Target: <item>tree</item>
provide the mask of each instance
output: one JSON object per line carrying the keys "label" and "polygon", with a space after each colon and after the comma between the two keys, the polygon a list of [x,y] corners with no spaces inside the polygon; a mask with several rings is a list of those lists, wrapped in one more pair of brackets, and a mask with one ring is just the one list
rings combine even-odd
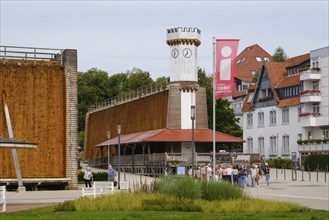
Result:
{"label": "tree", "polygon": [[283,62],[287,60],[289,58],[283,48],[279,46],[280,47],[276,48],[274,53],[272,57],[275,62]]}
{"label": "tree", "polygon": [[128,87],[130,91],[135,91],[143,86],[153,83],[153,79],[150,77],[150,73],[148,72],[142,71],[142,70],[137,68],[133,68],[133,70],[128,72],[129,77],[128,78]]}
{"label": "tree", "polygon": [[[242,138],[242,129],[238,124],[238,120],[235,116],[235,114],[232,108],[230,108],[230,104],[228,100],[224,99],[216,100],[216,112],[215,110],[216,123],[215,121],[216,130],[233,136]],[[212,76],[207,76],[204,70],[198,68],[198,75],[199,85],[206,88],[207,102],[208,118],[208,122],[209,128],[213,129],[213,91],[212,82],[213,84]]]}
{"label": "tree", "polygon": [[108,99],[111,95],[110,85],[108,81],[108,74],[104,71],[94,68],[84,72],[79,72],[77,77],[78,85],[78,131],[84,131],[86,114],[89,106]]}

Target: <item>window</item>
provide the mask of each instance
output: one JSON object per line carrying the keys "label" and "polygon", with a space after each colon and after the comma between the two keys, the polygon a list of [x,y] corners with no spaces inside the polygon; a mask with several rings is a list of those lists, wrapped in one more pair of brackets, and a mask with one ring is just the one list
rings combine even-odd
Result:
{"label": "window", "polygon": [[304,84],[303,80],[300,84],[300,89],[301,91],[304,90]]}
{"label": "window", "polygon": [[316,57],[317,58],[312,58],[312,62],[311,60],[312,64],[312,68],[318,68],[319,66],[318,58]]}
{"label": "window", "polygon": [[258,140],[258,144],[259,154],[261,155],[265,155],[264,142],[264,137],[259,137]]}
{"label": "window", "polygon": [[298,133],[297,138],[297,140],[302,140],[302,134],[300,133]]}
{"label": "window", "polygon": [[314,81],[313,80],[312,85],[313,90],[319,90],[319,81]]}
{"label": "window", "polygon": [[322,138],[325,139],[329,139],[329,130],[323,130],[323,133]]}
{"label": "window", "polygon": [[268,57],[264,57],[264,61],[266,62],[270,62],[269,58]]}
{"label": "window", "polygon": [[256,72],[255,70],[252,70],[250,71],[253,76],[257,73]]}
{"label": "window", "polygon": [[260,57],[256,57],[256,61],[259,62],[263,61],[262,60]]}
{"label": "window", "polygon": [[264,125],[264,112],[259,112],[258,115],[258,127],[263,127]]}
{"label": "window", "polygon": [[248,114],[247,115],[247,128],[252,128],[253,126],[253,115],[254,114],[250,113]]}
{"label": "window", "polygon": [[277,140],[276,136],[271,136],[270,139],[270,155],[277,155]]}
{"label": "window", "polygon": [[310,132],[308,132],[308,140],[311,140],[312,138],[312,133]]}
{"label": "window", "polygon": [[300,115],[302,111],[302,107],[300,105],[297,110],[298,110],[297,117],[298,117],[298,121],[300,121]]}
{"label": "window", "polygon": [[245,59],[244,57],[241,62],[242,63]]}
{"label": "window", "polygon": [[289,109],[287,108],[283,108],[282,111],[282,124],[289,124]]}
{"label": "window", "polygon": [[283,141],[282,151],[282,155],[290,155],[289,142],[289,136],[287,135],[285,135],[281,138],[283,138],[282,142]]}
{"label": "window", "polygon": [[270,125],[276,125],[276,111],[275,110],[271,110],[270,113]]}
{"label": "window", "polygon": [[242,61],[240,60],[238,60],[237,63],[238,64]]}
{"label": "window", "polygon": [[248,153],[253,153],[253,138],[249,137],[248,139],[247,137],[247,149]]}
{"label": "window", "polygon": [[313,112],[319,113],[320,111],[320,107],[319,103],[314,103],[313,106]]}

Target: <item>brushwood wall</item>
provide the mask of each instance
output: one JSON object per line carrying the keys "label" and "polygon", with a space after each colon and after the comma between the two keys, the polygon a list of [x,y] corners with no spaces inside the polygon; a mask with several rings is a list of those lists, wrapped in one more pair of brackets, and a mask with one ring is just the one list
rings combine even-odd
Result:
{"label": "brushwood wall", "polygon": [[100,157],[100,150],[94,147],[98,144],[107,140],[107,131],[110,129],[112,138],[117,136],[117,125],[121,124],[121,134],[126,134],[157,129],[166,128],[167,124],[168,98],[168,90],[164,90],[164,91],[135,100],[99,111],[87,114],[86,123],[85,136],[84,157],[85,161],[96,157]]}
{"label": "brushwood wall", "polygon": [[[33,149],[17,149],[17,153],[22,176],[23,178],[70,178],[69,188],[77,188],[77,179],[76,175],[77,167],[77,96],[76,77],[77,71],[76,64],[77,50],[65,50],[63,54],[63,63],[56,61],[34,61],[22,60],[2,59],[0,65],[0,92],[5,95],[10,114],[14,137],[18,140],[24,142],[33,142],[37,143],[37,148]],[[11,149],[5,148],[0,149],[0,178],[16,178],[16,174]],[[8,138],[8,132],[3,105],[3,100],[1,95],[0,102],[0,138]]]}

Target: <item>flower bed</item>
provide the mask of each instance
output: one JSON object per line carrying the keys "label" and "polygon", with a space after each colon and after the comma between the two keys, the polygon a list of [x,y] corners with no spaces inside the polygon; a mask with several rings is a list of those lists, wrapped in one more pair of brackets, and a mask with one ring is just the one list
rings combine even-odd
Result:
{"label": "flower bed", "polygon": [[311,115],[312,116],[318,116],[321,114],[318,112],[303,112],[299,114],[299,117],[303,117]]}

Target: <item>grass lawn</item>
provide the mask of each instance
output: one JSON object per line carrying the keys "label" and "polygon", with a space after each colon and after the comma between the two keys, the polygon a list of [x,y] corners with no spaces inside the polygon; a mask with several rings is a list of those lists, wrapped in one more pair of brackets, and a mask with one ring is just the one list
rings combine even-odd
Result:
{"label": "grass lawn", "polygon": [[322,211],[314,210],[307,212],[303,212],[283,213],[279,212],[271,213],[240,213],[236,212],[228,213],[213,213],[191,212],[173,212],[151,211],[83,211],[61,212],[54,212],[54,206],[48,207],[10,213],[0,213],[0,220],[34,220],[38,219],[47,220],[57,220],[76,219],[80,220],[91,219],[155,219],[194,219],[192,220],[201,219],[223,219],[227,220],[232,219],[232,220],[247,219],[260,220],[281,219],[312,220],[325,220],[329,218],[329,211]]}

